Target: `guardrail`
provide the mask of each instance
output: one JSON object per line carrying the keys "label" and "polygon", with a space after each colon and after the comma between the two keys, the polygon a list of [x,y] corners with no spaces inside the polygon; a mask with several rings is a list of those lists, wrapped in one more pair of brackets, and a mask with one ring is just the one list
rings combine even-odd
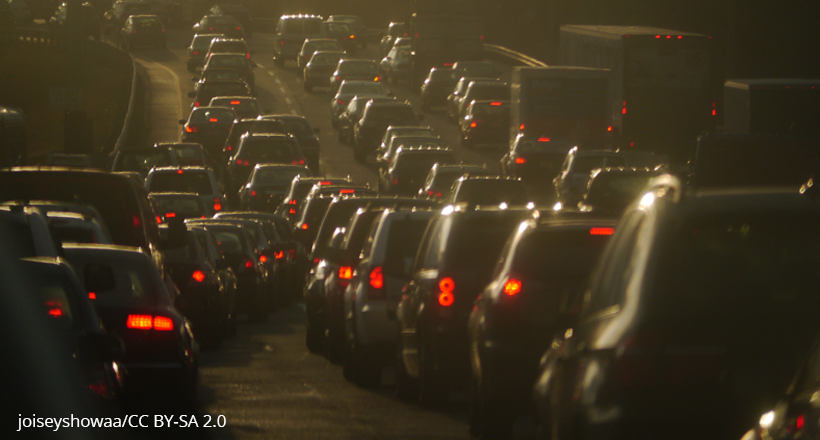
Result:
{"label": "guardrail", "polygon": [[123,124],[122,129],[111,153],[112,156],[122,149],[128,139],[131,129],[131,123],[135,109],[137,99],[136,95],[137,90],[138,74],[137,66],[134,57],[129,54],[131,60],[132,68],[131,91],[128,105]]}
{"label": "guardrail", "polygon": [[548,64],[524,54],[505,47],[491,44],[484,44],[483,46],[485,51],[508,58],[525,65],[532,67],[548,67]]}

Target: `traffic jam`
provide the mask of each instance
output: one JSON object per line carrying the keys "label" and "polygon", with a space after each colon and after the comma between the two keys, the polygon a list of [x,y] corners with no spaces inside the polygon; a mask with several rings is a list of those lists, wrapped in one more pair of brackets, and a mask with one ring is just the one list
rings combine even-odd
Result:
{"label": "traffic jam", "polygon": [[[179,135],[113,150],[104,170],[65,163],[14,163],[0,171],[0,319],[8,354],[2,370],[4,392],[20,438],[165,438],[142,427],[232,428],[232,433],[174,430],[173,438],[363,438],[366,431],[343,431],[362,422],[343,402],[288,434],[242,428],[214,388],[215,369],[250,343],[277,356],[276,338],[299,342],[286,367],[238,363],[242,377],[267,374],[293,375],[309,364],[323,373],[314,385],[307,373],[294,379],[308,394],[331,376],[343,378],[342,392],[364,391],[355,403],[359,415],[395,407],[405,415],[400,426],[413,426],[413,417],[453,417],[455,422],[424,422],[400,435],[382,430],[372,438],[591,439],[701,438],[747,440],[820,438],[820,277],[820,191],[813,181],[820,167],[820,150],[813,136],[820,80],[724,79],[714,88],[712,36],[645,26],[560,25],[560,63],[503,63],[487,55],[481,21],[458,1],[414,2],[414,14],[374,32],[358,16],[288,13],[263,30],[242,3],[210,4],[189,24],[153,0],[118,0],[107,9],[85,14],[104,40],[137,58],[173,47],[183,71],[179,120],[163,120]],[[305,98],[323,103],[303,113],[272,85],[287,77]],[[71,423],[74,416],[107,419],[114,431]],[[34,420],[67,417],[59,430]],[[337,417],[335,432],[311,430]],[[445,435],[437,423],[456,423],[457,433]],[[271,410],[260,418],[285,419],[293,416]]]}

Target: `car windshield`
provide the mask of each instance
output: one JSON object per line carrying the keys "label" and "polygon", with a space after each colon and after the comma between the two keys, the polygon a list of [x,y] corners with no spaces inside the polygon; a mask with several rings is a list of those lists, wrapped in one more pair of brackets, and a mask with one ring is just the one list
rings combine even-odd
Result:
{"label": "car windshield", "polygon": [[320,41],[308,42],[305,46],[305,54],[311,54],[317,51],[328,50],[341,50],[340,45],[334,39],[329,41]]}
{"label": "car windshield", "polygon": [[289,163],[293,161],[294,155],[290,142],[284,141],[257,140],[249,143],[242,143],[238,157],[257,163]]}
{"label": "car windshield", "polygon": [[216,24],[229,25],[227,24],[234,25],[240,25],[233,17],[227,16],[208,16],[204,19],[206,24]]}
{"label": "car windshield", "polygon": [[413,136],[430,137],[434,137],[435,135],[430,128],[424,127],[405,127],[407,128],[392,129],[389,133],[388,143],[392,137],[403,136]]}
{"label": "car windshield", "polygon": [[212,35],[210,36],[201,36],[197,35],[194,39],[192,43],[192,48],[195,50],[206,50],[209,48],[212,40],[217,37]]}
{"label": "car windshield", "polygon": [[621,167],[625,166],[623,158],[618,156],[608,155],[578,155],[574,160],[572,165],[573,169],[573,173],[589,174],[591,170],[596,168],[617,167]]}
{"label": "car windshield", "polygon": [[462,202],[467,202],[478,205],[497,205],[503,202],[509,205],[525,205],[530,201],[527,195],[526,189],[523,182],[515,180],[479,179],[465,181],[461,186],[456,196],[455,203]]}
{"label": "car windshield", "polygon": [[376,63],[368,61],[364,62],[356,62],[346,61],[339,64],[338,72],[344,74],[362,74],[375,75],[379,72],[377,72]]}
{"label": "car windshield", "polygon": [[312,58],[311,61],[312,64],[317,64],[328,65],[333,64],[333,65],[337,64],[342,57],[342,55],[340,54],[316,53]]}
{"label": "car windshield", "polygon": [[219,248],[225,254],[233,256],[246,254],[245,253],[250,250],[249,245],[242,233],[242,231],[235,227],[228,226],[224,227],[209,227],[208,230],[213,234]]}
{"label": "car windshield", "polygon": [[213,55],[208,61],[208,68],[224,68],[247,69],[249,68],[248,60],[245,56],[225,55]]}
{"label": "car windshield", "polygon": [[221,69],[215,70],[209,69],[205,69],[202,73],[202,80],[207,81],[239,81],[243,80],[242,74],[236,70],[231,69],[229,70]]}
{"label": "car windshield", "polygon": [[436,69],[432,70],[428,78],[432,81],[449,81],[451,74],[451,69]]}
{"label": "car windshield", "polygon": [[395,151],[399,146],[414,147],[438,147],[442,146],[440,139],[427,137],[403,136],[392,137],[391,146],[391,150]]}
{"label": "car windshield", "polygon": [[381,84],[376,82],[364,83],[343,83],[338,93],[340,95],[384,95],[387,93]]}
{"label": "car windshield", "polygon": [[209,123],[232,123],[236,115],[234,111],[225,109],[220,109],[198,108],[190,115],[190,123],[196,124]]}
{"label": "car windshield", "polygon": [[486,100],[509,101],[511,92],[509,86],[495,85],[475,85],[468,90],[468,98],[476,100]]}
{"label": "car windshield", "polygon": [[302,168],[280,167],[270,167],[268,168],[262,168],[254,170],[251,180],[252,186],[268,186],[285,187],[290,185],[294,177],[299,176],[309,176],[312,174],[306,169]]}
{"label": "car windshield", "polygon": [[155,167],[162,167],[172,165],[172,160],[167,150],[163,149],[150,149],[152,150],[134,151],[126,151],[121,154],[115,171],[132,171],[146,173]]}
{"label": "car windshield", "polygon": [[198,196],[191,197],[183,196],[153,196],[152,198],[157,206],[158,210],[162,213],[173,213],[178,217],[186,218],[199,217],[206,214],[205,208],[201,200]]}
{"label": "car windshield", "polygon": [[[560,139],[544,137],[543,140],[527,139],[523,139],[519,141],[516,147],[516,152],[520,154],[531,154],[548,153],[560,156],[560,160],[563,161],[572,145],[568,142]],[[566,147],[564,149],[560,147]]]}
{"label": "car windshield", "polygon": [[280,121],[285,127],[285,131],[292,134],[297,137],[309,136],[313,136],[313,131],[309,123],[305,119],[299,118],[284,118]]}
{"label": "car windshield", "polygon": [[332,23],[327,23],[327,28],[329,32],[343,34],[351,32],[349,25],[344,23],[334,23],[330,22]]}
{"label": "car windshield", "polygon": [[171,172],[162,172],[154,173],[150,178],[150,182],[147,189],[151,192],[186,192],[204,195],[214,194],[208,174],[205,172],[199,172],[185,171],[183,172],[173,171]]}
{"label": "car windshield", "polygon": [[478,77],[493,78],[498,76],[498,72],[496,68],[491,64],[487,64],[482,63],[478,64],[466,65],[460,72],[462,76],[469,76]]}
{"label": "car windshield", "polygon": [[173,263],[197,262],[204,258],[202,251],[195,237],[191,233],[185,234],[187,239],[179,246],[164,246],[163,250],[166,261]]}
{"label": "car windshield", "polygon": [[476,103],[471,107],[470,112],[472,115],[483,117],[483,116],[509,118],[510,114],[510,105],[499,101],[495,101],[487,103],[489,102]]}
{"label": "car windshield", "polygon": [[609,235],[593,235],[588,228],[572,230],[557,229],[550,229],[538,230],[522,239],[517,248],[511,266],[512,275],[528,282],[540,283],[544,290],[565,287],[570,282],[575,289],[580,288],[584,281],[589,275],[598,256],[607,242]]}
{"label": "car windshield", "polygon": [[158,19],[151,17],[132,17],[133,22],[137,27],[144,28],[148,28],[161,27],[161,23]]}
{"label": "car windshield", "polygon": [[625,206],[632,200],[635,199],[646,186],[652,176],[646,172],[641,174],[631,174],[613,175],[605,174],[596,176],[591,182],[587,196],[587,202],[594,204],[617,204]]}
{"label": "car windshield", "polygon": [[180,145],[169,148],[171,152],[175,155],[180,165],[184,166],[191,165],[204,165],[204,155],[202,147],[193,145],[185,146]]}

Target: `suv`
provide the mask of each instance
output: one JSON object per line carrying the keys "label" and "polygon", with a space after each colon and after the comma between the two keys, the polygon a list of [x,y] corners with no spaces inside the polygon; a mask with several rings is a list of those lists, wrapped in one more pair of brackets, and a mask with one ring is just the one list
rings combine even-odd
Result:
{"label": "suv", "polygon": [[448,165],[458,163],[452,151],[448,148],[430,147],[399,147],[391,160],[389,165],[381,176],[379,183],[380,191],[391,194],[399,194],[414,196],[425,183],[427,177],[434,164]]}
{"label": "suv", "polygon": [[[641,197],[627,209],[581,296],[579,316],[555,336],[541,362],[542,368],[534,389],[538,417],[547,432],[560,433],[562,438],[572,438],[574,432],[586,433],[591,438],[692,438],[708,431],[710,438],[738,438],[782,397],[794,377],[794,370],[820,330],[817,266],[820,262],[820,236],[815,226],[820,210],[814,187],[799,191],[786,187],[717,189],[684,192],[679,180],[667,174],[653,179]],[[587,417],[602,408],[619,408],[605,417]]]}
{"label": "suv", "polygon": [[619,167],[626,166],[624,157],[618,153],[610,151],[579,151],[578,147],[573,147],[568,152],[558,175],[552,180],[558,200],[563,206],[574,206],[580,199],[588,183],[591,171],[596,168]]}
{"label": "suv", "polygon": [[203,66],[205,57],[210,50],[210,45],[214,39],[221,38],[225,38],[223,34],[207,33],[209,34],[195,34],[190,45],[187,49],[188,54],[187,69],[193,72],[195,69]]}
{"label": "suv", "polygon": [[273,163],[280,164],[305,165],[305,160],[300,151],[298,143],[293,136],[283,134],[267,133],[247,134],[240,137],[239,145],[235,154],[229,158],[226,167],[226,179],[231,194],[235,194],[241,186],[246,184],[253,168],[258,164],[262,163],[266,164]]}
{"label": "suv", "polygon": [[172,192],[197,193],[210,214],[221,211],[226,205],[226,196],[217,181],[214,171],[210,168],[196,167],[164,167],[151,169],[145,182],[145,187],[150,192]]}
{"label": "suv", "polygon": [[318,15],[303,15],[283,15],[279,20],[275,31],[274,40],[274,61],[277,66],[283,67],[286,60],[290,59],[295,61],[305,39],[312,38],[325,38],[325,33],[323,22],[323,17]]}

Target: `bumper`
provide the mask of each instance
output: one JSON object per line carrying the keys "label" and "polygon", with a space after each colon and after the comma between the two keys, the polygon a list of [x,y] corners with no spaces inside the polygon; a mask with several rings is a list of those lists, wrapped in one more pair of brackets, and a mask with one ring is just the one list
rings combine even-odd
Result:
{"label": "bumper", "polygon": [[[371,302],[355,304],[355,315],[356,334],[361,345],[396,344],[399,328],[396,313],[397,302],[379,301],[369,301]],[[357,298],[363,293],[357,291]]]}

